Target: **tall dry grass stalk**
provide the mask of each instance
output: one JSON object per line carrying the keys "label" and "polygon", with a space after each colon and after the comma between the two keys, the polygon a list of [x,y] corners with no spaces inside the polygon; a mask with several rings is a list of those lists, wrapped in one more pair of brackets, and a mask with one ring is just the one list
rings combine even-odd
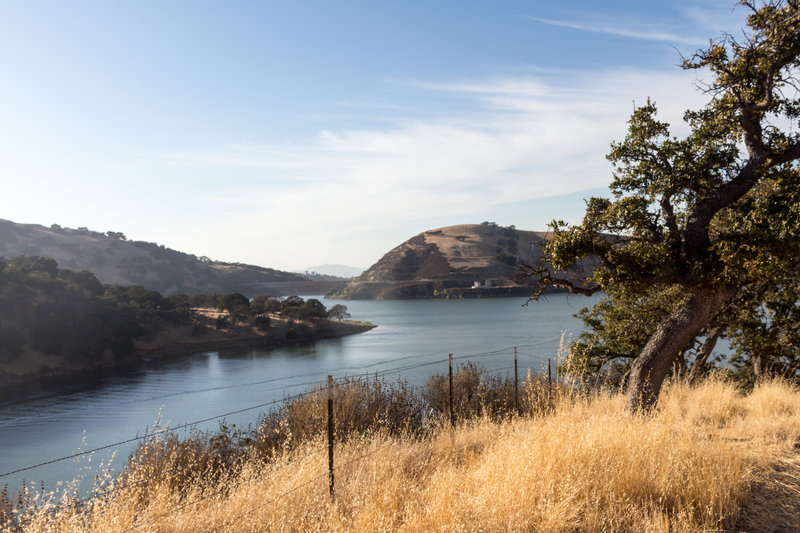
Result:
{"label": "tall dry grass stalk", "polygon": [[[336,447],[336,499],[328,498],[325,443],[321,434],[275,453],[268,461],[247,461],[226,476],[192,477],[176,492],[171,472],[161,475],[145,469],[131,471],[125,481],[91,506],[43,503],[26,515],[23,531],[94,532],[143,531],[155,532],[366,531],[488,531],[595,532],[608,531],[653,532],[726,531],[733,527],[742,506],[751,503],[751,491],[766,468],[796,454],[800,435],[800,391],[782,383],[767,383],[746,396],[721,379],[711,379],[695,388],[676,383],[666,388],[656,411],[648,415],[631,415],[624,410],[624,397],[604,392],[588,395],[556,393],[553,407],[532,416],[472,419],[453,430],[444,425],[421,434],[402,434],[386,428],[346,439]],[[529,382],[529,397],[542,399],[541,383]]]}

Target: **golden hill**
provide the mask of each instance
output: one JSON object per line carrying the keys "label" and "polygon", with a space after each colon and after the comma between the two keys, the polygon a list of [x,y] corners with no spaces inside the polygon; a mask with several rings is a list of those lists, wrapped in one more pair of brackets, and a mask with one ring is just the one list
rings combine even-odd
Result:
{"label": "golden hill", "polygon": [[[526,282],[515,277],[518,260],[534,264],[542,257],[541,248],[548,238],[547,233],[521,230],[513,226],[505,227],[485,222],[481,224],[456,225],[430,230],[417,235],[391,250],[361,275],[341,286],[328,296],[355,299],[372,299],[505,296],[529,294],[530,288]],[[574,275],[591,273],[591,265],[587,262],[576,267]]]}
{"label": "golden hill", "polygon": [[[252,265],[214,261],[174,250],[155,243],[127,240],[123,234],[114,232],[101,233],[84,228],[74,229],[54,225],[49,228],[34,224],[20,224],[0,219],[0,256],[8,259],[24,255],[49,257],[55,259],[60,267],[78,271],[85,270],[91,272],[103,283],[126,286],[137,285],[166,294],[181,293],[239,292],[250,296],[267,293],[274,295],[308,293],[303,287],[313,283],[305,276]],[[327,290],[335,283],[328,283],[310,292],[318,293]]]}

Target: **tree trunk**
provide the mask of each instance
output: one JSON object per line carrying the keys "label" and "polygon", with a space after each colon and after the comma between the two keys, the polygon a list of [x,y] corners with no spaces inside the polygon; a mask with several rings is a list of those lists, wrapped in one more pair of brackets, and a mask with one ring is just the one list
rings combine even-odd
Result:
{"label": "tree trunk", "polygon": [[706,334],[706,339],[703,345],[699,351],[695,360],[689,373],[688,380],[690,385],[695,385],[703,374],[705,368],[705,364],[713,350],[723,329],[721,326],[714,326]]}
{"label": "tree trunk", "polygon": [[673,363],[683,348],[699,334],[702,330],[734,296],[735,291],[730,288],[724,287],[718,290],[695,290],[687,301],[661,322],[639,355],[634,361],[631,369],[627,403],[628,410],[636,412],[649,410],[655,405],[662,385]]}
{"label": "tree trunk", "polygon": [[754,375],[756,384],[760,383],[764,378],[766,376],[768,363],[768,357],[764,352],[754,354],[752,358]]}

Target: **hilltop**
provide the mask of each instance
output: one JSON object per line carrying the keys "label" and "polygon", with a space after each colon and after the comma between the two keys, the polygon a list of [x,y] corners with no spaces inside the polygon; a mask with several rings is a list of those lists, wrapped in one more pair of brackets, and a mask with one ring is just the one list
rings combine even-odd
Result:
{"label": "hilltop", "polygon": [[365,270],[362,268],[346,265],[336,264],[322,264],[324,265],[308,266],[304,271],[318,274],[347,279],[355,277],[361,274]]}
{"label": "hilltop", "polygon": [[8,259],[21,256],[43,256],[55,259],[60,267],[78,271],[86,270],[93,274],[103,283],[125,286],[137,285],[165,294],[184,293],[237,292],[250,296],[267,293],[275,295],[300,294],[320,294],[335,286],[335,282],[321,283],[303,275],[247,264],[222,262],[177,251],[155,243],[129,240],[122,233],[110,231],[103,233],[83,228],[63,228],[56,224],[49,227],[33,224],[20,224],[0,218],[0,256]]}
{"label": "hilltop", "polygon": [[[449,298],[461,298],[495,296],[528,295],[531,287],[524,281],[515,277],[518,261],[536,263],[542,256],[541,248],[549,238],[546,232],[520,230],[512,226],[504,227],[488,221],[481,224],[454,225],[426,231],[415,236],[391,250],[361,275],[332,291],[328,297],[352,299],[391,299],[440,297]],[[590,272],[592,267],[588,262],[579,264],[573,274]]]}

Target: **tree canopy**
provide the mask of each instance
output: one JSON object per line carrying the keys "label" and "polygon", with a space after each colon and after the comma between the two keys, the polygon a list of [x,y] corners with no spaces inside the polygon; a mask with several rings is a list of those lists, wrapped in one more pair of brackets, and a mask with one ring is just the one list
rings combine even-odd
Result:
{"label": "tree canopy", "polygon": [[297,296],[291,296],[282,301],[282,308],[280,313],[282,317],[293,320],[302,320],[311,321],[320,320],[328,316],[328,312],[323,303],[316,299],[312,298],[305,300]]}
{"label": "tree canopy", "polygon": [[[797,75],[800,64],[800,8],[797,0],[770,0],[757,4],[748,0],[740,3],[748,12],[746,28],[741,39],[728,34],[683,61],[683,69],[696,70],[711,79],[699,86],[710,98],[703,108],[684,113],[691,132],[681,139],[671,134],[669,125],[658,120],[656,104],[648,100],[633,111],[625,139],[612,144],[608,158],[613,165],[612,198],[589,198],[583,222],[577,225],[553,222],[554,236],[544,247],[545,263],[522,266],[525,274],[539,279],[534,298],[553,285],[585,294],[606,293],[605,297],[593,310],[582,313],[591,330],[574,346],[587,368],[628,361],[628,405],[631,410],[647,409],[655,403],[664,379],[684,363],[688,353],[705,365],[704,350],[697,345],[702,338],[716,339],[721,329],[740,332],[741,346],[748,346],[746,331],[757,331],[756,321],[765,325],[762,309],[769,308],[772,323],[798,300],[770,307],[768,297],[795,285],[800,264],[800,133]],[[566,279],[558,276],[579,259],[595,257],[600,266],[585,280]]]}
{"label": "tree canopy", "polygon": [[336,304],[328,311],[327,316],[334,319],[340,320],[345,320],[351,318],[351,316],[346,305],[340,304]]}

